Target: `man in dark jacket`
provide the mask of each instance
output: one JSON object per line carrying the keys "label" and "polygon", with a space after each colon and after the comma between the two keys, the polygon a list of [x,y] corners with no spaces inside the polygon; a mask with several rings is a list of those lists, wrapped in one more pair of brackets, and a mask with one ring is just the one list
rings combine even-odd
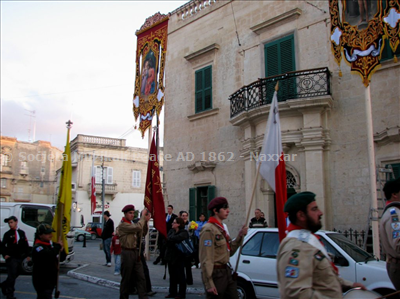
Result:
{"label": "man in dark jacket", "polygon": [[52,243],[52,234],[55,230],[49,224],[43,223],[37,227],[35,238],[35,243],[32,252],[33,267],[32,280],[34,287],[37,293],[37,299],[51,299],[53,291],[57,283],[58,261],[57,257],[61,250],[63,249],[62,242],[58,243]]}
{"label": "man in dark jacket", "polygon": [[262,212],[261,210],[257,208],[255,211],[255,217],[251,219],[250,224],[249,222],[249,227],[251,228],[255,228],[268,227],[267,221],[262,216]]}
{"label": "man in dark jacket", "polygon": [[[166,247],[166,242],[167,240],[160,234],[159,233],[158,241],[158,245],[160,252],[159,256],[156,259],[153,263],[154,265],[158,264],[161,260],[161,265],[165,264],[164,258]],[[173,213],[173,206],[168,204],[166,216],[166,220],[167,234],[172,229],[172,225],[173,221],[177,218],[177,215]]]}
{"label": "man in dark jacket", "polygon": [[16,278],[19,276],[19,269],[21,264],[24,257],[28,256],[26,260],[30,261],[29,252],[29,245],[24,231],[20,230],[18,227],[18,219],[14,216],[4,219],[4,223],[8,223],[10,230],[4,233],[3,239],[1,245],[2,249],[1,250],[3,256],[6,262],[7,274],[7,279],[3,282],[1,284],[2,293],[6,296],[7,299],[14,299],[15,283]]}
{"label": "man in dark jacket", "polygon": [[106,256],[106,263],[103,265],[106,266],[111,267],[111,252],[110,252],[112,237],[114,230],[114,223],[112,219],[110,218],[111,214],[110,215],[109,211],[105,211],[103,216],[104,218],[104,225],[101,237],[103,241],[103,250]]}

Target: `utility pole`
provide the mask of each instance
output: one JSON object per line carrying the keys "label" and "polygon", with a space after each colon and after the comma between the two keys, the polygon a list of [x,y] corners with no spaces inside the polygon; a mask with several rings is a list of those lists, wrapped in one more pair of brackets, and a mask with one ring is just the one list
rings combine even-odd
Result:
{"label": "utility pole", "polygon": [[[24,109],[30,113],[31,114],[24,114],[30,117],[30,121],[28,131],[28,141],[30,142],[34,142],[35,140],[36,121],[35,118],[36,118],[34,110],[30,110]],[[33,139],[31,139],[32,123],[32,118],[34,119],[33,124]]]}
{"label": "utility pole", "polygon": [[104,220],[103,222],[104,216],[103,218],[104,212],[105,194],[105,176],[104,159],[104,155],[102,158],[102,190],[102,214],[100,218],[101,220],[101,224],[102,222],[104,227]]}

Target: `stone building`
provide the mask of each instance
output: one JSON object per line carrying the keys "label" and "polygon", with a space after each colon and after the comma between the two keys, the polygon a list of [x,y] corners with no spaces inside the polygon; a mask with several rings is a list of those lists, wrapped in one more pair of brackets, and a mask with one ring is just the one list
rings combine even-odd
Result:
{"label": "stone building", "polygon": [[[71,225],[75,226],[79,226],[83,215],[84,222],[100,222],[102,209],[102,168],[104,168],[104,191],[104,211],[108,210],[112,216],[111,217],[115,221],[119,221],[123,215],[121,211],[124,206],[128,204],[133,204],[138,211],[144,209],[144,194],[148,161],[148,150],[146,149],[126,146],[126,140],[122,139],[93,136],[78,134],[76,138],[71,141],[72,175],[72,202]],[[92,215],[90,206],[92,166],[93,158],[96,177],[95,181],[97,202],[96,209]],[[162,162],[162,151],[160,151],[159,158]]]}
{"label": "stone building", "polygon": [[[257,181],[254,206],[248,207],[256,172],[255,157],[261,148],[275,82],[280,80],[279,104],[284,152],[287,156],[288,195],[307,190],[317,194],[317,202],[324,214],[324,229],[366,229],[370,206],[365,97],[365,88],[359,76],[350,74],[350,69],[343,61],[339,70],[331,51],[329,1],[200,1],[192,0],[171,12],[168,25],[168,46],[166,62],[165,121],[164,154],[173,157],[165,161],[165,181],[169,197],[176,210],[190,209],[190,220],[197,218],[214,196],[224,196],[229,199],[231,211],[228,223],[235,232],[244,221],[247,209],[262,208],[271,227],[276,225],[274,195],[267,183],[260,176]],[[382,66],[372,77],[370,87],[371,91],[376,162],[379,167],[392,167],[398,171],[400,164],[400,63],[395,63],[391,52],[386,49],[381,60]]]}
{"label": "stone building", "polygon": [[1,202],[29,202],[50,204],[55,203],[56,197],[56,170],[60,168],[62,164],[62,150],[52,146],[50,142],[44,141],[36,141],[32,143],[28,142],[20,141],[13,137],[1,136],[1,164],[0,169],[1,181],[0,196]]}

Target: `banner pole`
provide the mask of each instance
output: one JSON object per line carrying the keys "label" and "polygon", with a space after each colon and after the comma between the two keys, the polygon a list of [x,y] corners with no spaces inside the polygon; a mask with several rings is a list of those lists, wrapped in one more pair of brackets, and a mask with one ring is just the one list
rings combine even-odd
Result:
{"label": "banner pole", "polygon": [[371,211],[370,216],[373,241],[373,253],[376,257],[380,259],[379,238],[379,219],[377,199],[376,172],[375,156],[375,152],[373,136],[373,126],[371,101],[370,84],[365,90],[365,100],[366,116],[367,132],[368,154],[368,158],[370,185],[371,207]]}
{"label": "banner pole", "polygon": [[[249,206],[249,208],[247,212],[246,220],[245,224],[247,224],[249,221],[250,216],[250,212],[252,208],[252,205],[254,197],[258,179],[260,167],[261,167],[261,162],[259,162],[257,167],[255,179],[253,185],[253,187],[250,201]],[[234,273],[236,273],[238,268],[240,256],[242,251],[243,246],[244,236],[243,237],[241,241],[239,249],[239,253],[238,255]]]}

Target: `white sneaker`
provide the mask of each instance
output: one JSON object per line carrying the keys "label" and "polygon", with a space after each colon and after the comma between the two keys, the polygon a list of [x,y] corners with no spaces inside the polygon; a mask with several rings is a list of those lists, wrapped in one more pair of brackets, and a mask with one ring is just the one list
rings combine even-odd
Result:
{"label": "white sneaker", "polygon": [[118,272],[114,272],[114,275],[120,275],[120,273]]}
{"label": "white sneaker", "polygon": [[111,267],[111,263],[107,263],[107,267]]}

